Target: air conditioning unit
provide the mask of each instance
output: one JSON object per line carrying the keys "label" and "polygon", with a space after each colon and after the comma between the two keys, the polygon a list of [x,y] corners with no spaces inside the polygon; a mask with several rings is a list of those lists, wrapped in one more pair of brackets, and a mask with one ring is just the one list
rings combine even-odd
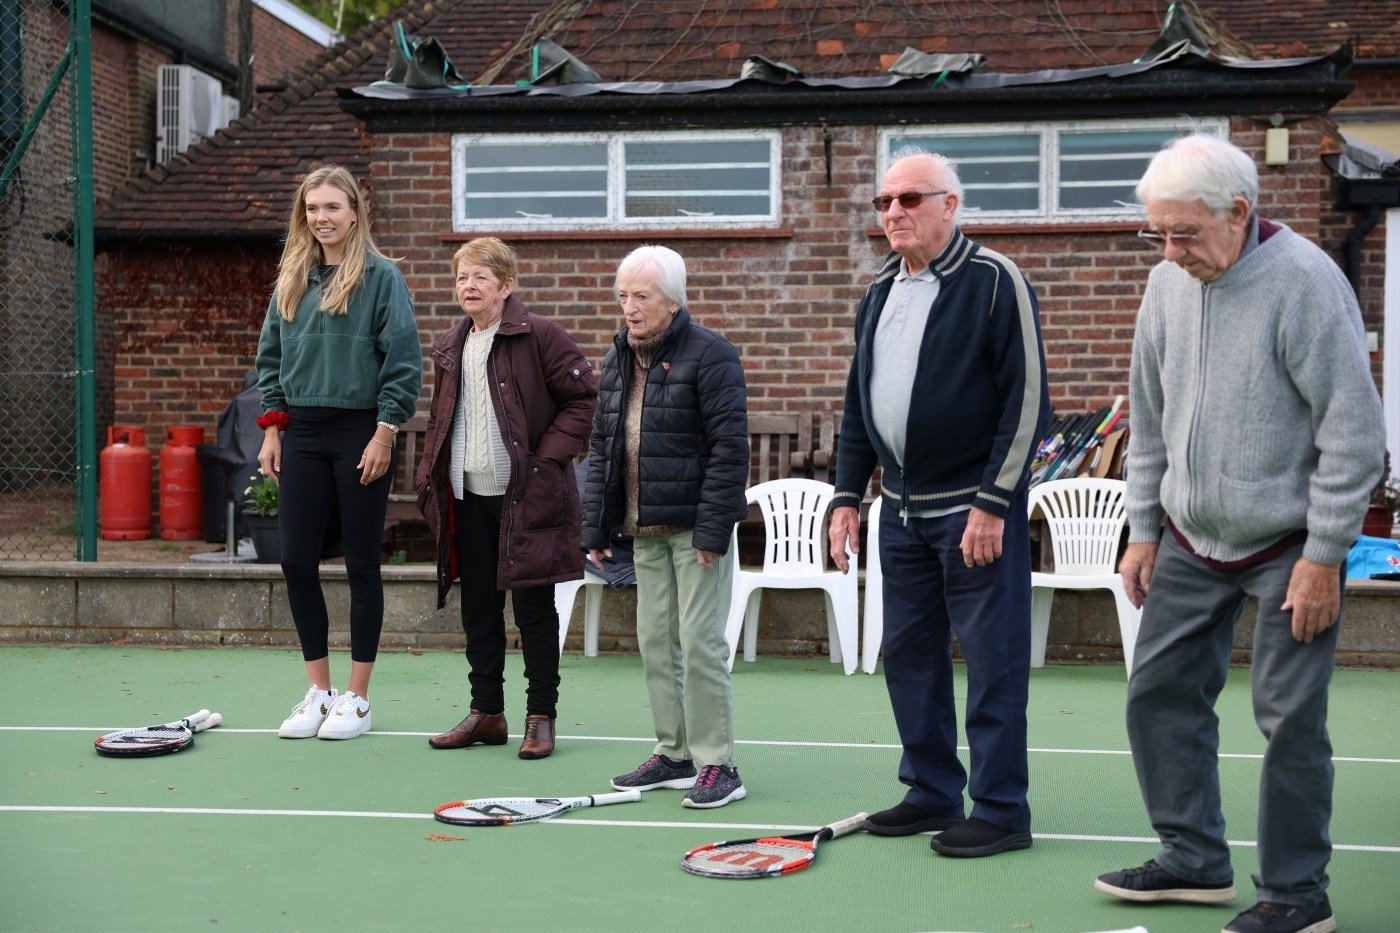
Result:
{"label": "air conditioning unit", "polygon": [[156,162],[164,162],[210,135],[228,123],[221,85],[217,79],[189,65],[163,65],[158,68]]}
{"label": "air conditioning unit", "polygon": [[235,97],[224,95],[222,99],[223,112],[220,128],[226,127],[239,118],[241,114],[240,101]]}

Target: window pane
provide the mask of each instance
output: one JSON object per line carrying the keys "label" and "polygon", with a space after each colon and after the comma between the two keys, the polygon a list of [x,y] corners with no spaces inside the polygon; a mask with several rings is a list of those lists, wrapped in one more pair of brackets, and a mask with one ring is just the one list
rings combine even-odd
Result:
{"label": "window pane", "polygon": [[687,216],[765,217],[772,214],[770,148],[767,140],[693,140],[669,142],[627,141],[624,145],[626,218],[682,217]]}
{"label": "window pane", "polygon": [[466,147],[464,154],[465,217],[469,220],[498,219],[607,219],[607,145],[601,143],[578,143],[489,144]]}
{"label": "window pane", "polygon": [[1133,192],[1150,159],[1166,143],[1179,135],[1176,130],[1069,132],[1060,134],[1060,151],[1058,204],[1061,209],[1120,209],[1134,201]]}
{"label": "window pane", "polygon": [[944,155],[955,163],[965,190],[963,211],[1035,211],[1039,209],[1041,176],[1040,137],[1037,133],[973,136],[905,136],[890,138],[890,153],[910,147]]}

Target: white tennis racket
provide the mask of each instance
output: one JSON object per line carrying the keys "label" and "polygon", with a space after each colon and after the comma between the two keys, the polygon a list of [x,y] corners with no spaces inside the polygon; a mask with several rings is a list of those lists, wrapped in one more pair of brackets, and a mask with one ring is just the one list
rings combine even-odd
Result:
{"label": "white tennis racket", "polygon": [[102,755],[116,757],[142,757],[174,753],[189,747],[193,744],[195,734],[217,726],[222,722],[222,715],[202,709],[197,712],[177,721],[161,724],[115,731],[97,738],[94,743],[97,752]]}
{"label": "white tennis racket", "polygon": [[557,798],[504,797],[484,798],[445,803],[435,808],[434,815],[438,821],[456,825],[479,826],[496,826],[513,825],[549,819],[574,809],[637,801],[641,799],[641,792],[636,789],[621,792],[578,797]]}

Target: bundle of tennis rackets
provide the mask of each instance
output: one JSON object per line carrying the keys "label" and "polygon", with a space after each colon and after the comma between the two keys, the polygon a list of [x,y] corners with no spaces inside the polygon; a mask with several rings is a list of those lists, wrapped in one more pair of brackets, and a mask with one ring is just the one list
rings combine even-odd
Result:
{"label": "bundle of tennis rackets", "polygon": [[689,873],[712,878],[743,879],[784,876],[801,871],[814,862],[820,843],[849,834],[862,828],[868,815],[863,812],[808,833],[717,842],[697,847],[681,858],[681,867]]}
{"label": "bundle of tennis rackets", "polygon": [[637,801],[641,799],[641,792],[636,789],[621,792],[577,797],[555,798],[499,797],[458,801],[441,804],[433,812],[439,822],[468,826],[496,826],[515,825],[549,819],[574,809]]}
{"label": "bundle of tennis rackets", "polygon": [[193,745],[195,734],[217,726],[222,722],[222,715],[202,709],[182,719],[167,723],[115,731],[97,738],[94,743],[97,752],[102,755],[114,757],[144,757],[176,753]]}

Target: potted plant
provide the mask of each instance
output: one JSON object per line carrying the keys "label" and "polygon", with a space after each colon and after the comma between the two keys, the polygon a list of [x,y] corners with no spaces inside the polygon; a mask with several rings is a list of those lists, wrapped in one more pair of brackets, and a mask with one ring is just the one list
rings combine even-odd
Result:
{"label": "potted plant", "polygon": [[1400,515],[1400,483],[1392,476],[1389,452],[1384,457],[1384,467],[1381,478],[1371,492],[1370,503],[1363,524],[1362,533],[1369,536],[1391,538],[1393,523],[1396,517]]}
{"label": "potted plant", "polygon": [[249,477],[250,485],[244,490],[242,510],[245,526],[248,530],[260,563],[280,563],[280,538],[278,517],[279,505],[279,485],[270,478],[254,475]]}

